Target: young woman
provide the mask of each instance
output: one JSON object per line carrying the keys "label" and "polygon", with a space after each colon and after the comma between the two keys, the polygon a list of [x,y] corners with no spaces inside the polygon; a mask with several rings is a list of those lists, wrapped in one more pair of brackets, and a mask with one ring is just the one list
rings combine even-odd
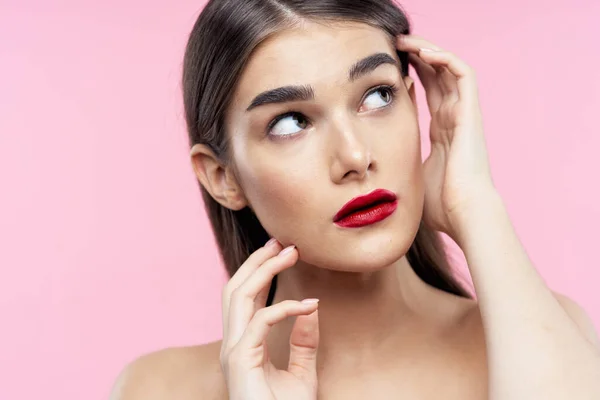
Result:
{"label": "young woman", "polygon": [[[390,0],[213,0],[203,9],[190,36],[184,61],[183,90],[193,165],[224,262],[231,277],[223,292],[223,341],[195,347],[170,349],[141,357],[126,368],[115,386],[114,399],[394,399],[600,399],[600,347],[589,317],[573,302],[552,292],[537,273],[518,240],[490,175],[475,73],[461,58],[421,37],[411,35],[407,16]],[[437,232],[447,233],[465,253],[478,301],[453,277]],[[414,81],[409,75],[409,64],[413,66],[426,92],[430,123],[431,155],[422,163]]]}

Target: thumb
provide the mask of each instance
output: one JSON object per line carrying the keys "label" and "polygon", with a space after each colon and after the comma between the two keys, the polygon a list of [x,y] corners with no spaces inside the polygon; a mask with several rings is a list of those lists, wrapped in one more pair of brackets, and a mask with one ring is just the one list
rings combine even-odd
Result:
{"label": "thumb", "polygon": [[296,318],[290,338],[290,353],[288,371],[300,379],[304,379],[315,382],[317,378],[316,370],[317,362],[317,353],[319,341],[318,310],[316,310],[309,315],[301,315]]}

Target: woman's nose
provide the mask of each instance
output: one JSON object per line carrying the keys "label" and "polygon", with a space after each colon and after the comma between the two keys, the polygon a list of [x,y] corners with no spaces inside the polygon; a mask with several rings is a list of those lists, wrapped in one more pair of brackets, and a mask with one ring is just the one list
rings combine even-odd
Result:
{"label": "woman's nose", "polygon": [[364,180],[373,169],[373,164],[372,155],[365,137],[360,135],[359,132],[347,128],[331,135],[332,161],[331,169],[332,181],[336,183],[342,183],[349,180]]}

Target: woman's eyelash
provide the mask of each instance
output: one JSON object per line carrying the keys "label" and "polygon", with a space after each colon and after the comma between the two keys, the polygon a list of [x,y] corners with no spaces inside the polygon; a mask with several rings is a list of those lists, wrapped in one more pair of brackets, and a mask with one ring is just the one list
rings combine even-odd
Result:
{"label": "woman's eyelash", "polygon": [[393,100],[397,93],[399,89],[398,85],[396,84],[392,84],[394,85],[381,85],[370,90],[365,97],[369,96],[369,95],[378,90],[385,89],[389,91],[392,96],[392,100]]}
{"label": "woman's eyelash", "polygon": [[[391,97],[390,104],[393,102],[399,90],[399,86],[395,83],[391,85],[386,84],[377,86],[371,89],[366,93],[361,102],[367,97],[373,93],[379,90],[385,89],[390,93]],[[271,132],[272,128],[282,119],[292,115],[299,114],[303,116],[306,121],[311,122],[308,118],[301,113],[296,111],[289,111],[278,115],[268,124],[267,128],[267,132]],[[285,135],[282,137],[290,137],[295,135]]]}

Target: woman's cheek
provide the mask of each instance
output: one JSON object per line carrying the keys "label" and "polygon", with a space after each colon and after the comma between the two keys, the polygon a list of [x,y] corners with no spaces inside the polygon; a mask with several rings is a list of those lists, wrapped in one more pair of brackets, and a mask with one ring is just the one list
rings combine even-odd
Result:
{"label": "woman's cheek", "polygon": [[304,179],[300,177],[278,170],[262,175],[250,181],[249,190],[246,194],[264,228],[273,235],[282,230],[282,228],[303,218],[303,210],[306,210],[308,186],[309,182],[304,183]]}

